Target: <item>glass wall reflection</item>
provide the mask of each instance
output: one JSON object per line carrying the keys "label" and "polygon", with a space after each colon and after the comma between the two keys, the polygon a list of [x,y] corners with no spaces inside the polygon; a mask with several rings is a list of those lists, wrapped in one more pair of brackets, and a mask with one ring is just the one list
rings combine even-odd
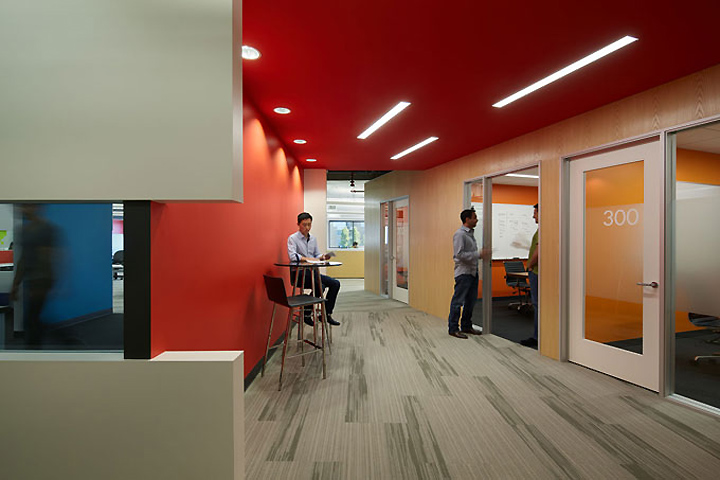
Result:
{"label": "glass wall reflection", "polygon": [[123,347],[123,284],[124,280],[123,249],[122,205],[100,204],[29,204],[0,204],[0,320],[2,324],[0,339],[0,349],[17,351],[24,350],[70,350],[121,351]]}
{"label": "glass wall reflection", "polygon": [[720,408],[720,296],[717,292],[720,284],[720,258],[718,251],[720,236],[720,122],[679,132],[676,137],[676,148],[675,249],[675,348],[676,356],[675,393],[712,406]]}

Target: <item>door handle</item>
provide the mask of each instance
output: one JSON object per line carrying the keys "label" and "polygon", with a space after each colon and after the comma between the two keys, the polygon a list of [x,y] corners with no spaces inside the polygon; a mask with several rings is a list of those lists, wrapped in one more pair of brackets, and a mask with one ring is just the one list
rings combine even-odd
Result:
{"label": "door handle", "polygon": [[647,283],[641,282],[637,282],[636,285],[641,286],[646,286],[654,288],[658,288],[659,286],[659,284],[658,283],[653,281],[654,282]]}

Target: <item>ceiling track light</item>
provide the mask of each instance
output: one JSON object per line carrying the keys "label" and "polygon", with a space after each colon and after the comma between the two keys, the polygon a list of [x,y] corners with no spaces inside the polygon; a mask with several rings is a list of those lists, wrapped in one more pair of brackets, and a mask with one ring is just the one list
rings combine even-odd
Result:
{"label": "ceiling track light", "polygon": [[425,146],[439,139],[436,137],[432,136],[413,146],[391,157],[392,160],[396,160]]}
{"label": "ceiling track light", "polygon": [[408,102],[401,101],[379,119],[375,122],[357,137],[359,139],[366,139],[373,133],[398,114],[411,104]]}
{"label": "ceiling track light", "polygon": [[494,107],[501,108],[527,95],[588,65],[638,40],[637,38],[630,36],[626,36],[618,40],[558,71],[519,91],[492,105]]}

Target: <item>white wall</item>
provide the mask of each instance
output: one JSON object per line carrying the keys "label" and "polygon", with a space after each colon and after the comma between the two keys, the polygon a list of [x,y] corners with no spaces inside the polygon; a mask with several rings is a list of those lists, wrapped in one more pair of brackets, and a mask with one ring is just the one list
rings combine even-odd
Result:
{"label": "white wall", "polygon": [[304,209],[313,216],[312,228],[311,233],[317,237],[318,245],[319,250],[323,253],[327,252],[327,217],[326,208],[327,186],[327,171],[315,169],[304,169]]}
{"label": "white wall", "polygon": [[242,200],[241,0],[26,0],[20,1],[0,0],[0,141],[3,172],[0,178],[0,200]]}
{"label": "white wall", "polygon": [[4,386],[0,400],[0,477],[9,480],[71,479],[76,480],[121,480],[194,479],[233,480],[244,478],[244,435],[243,352],[167,352],[151,360],[123,360],[117,356],[90,354],[23,354],[0,354],[0,385]]}

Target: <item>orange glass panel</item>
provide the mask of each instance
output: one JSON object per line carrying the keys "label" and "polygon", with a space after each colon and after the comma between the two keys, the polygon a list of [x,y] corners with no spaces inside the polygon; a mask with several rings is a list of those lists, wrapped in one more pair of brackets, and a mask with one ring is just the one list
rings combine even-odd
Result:
{"label": "orange glass panel", "polygon": [[643,288],[635,283],[643,281],[643,234],[644,162],[640,161],[586,172],[585,177],[585,338],[642,354],[643,320]]}
{"label": "orange glass panel", "polygon": [[409,253],[407,249],[409,235],[408,214],[408,206],[396,208],[396,286],[404,289],[408,289],[408,267],[409,263],[408,259]]}

